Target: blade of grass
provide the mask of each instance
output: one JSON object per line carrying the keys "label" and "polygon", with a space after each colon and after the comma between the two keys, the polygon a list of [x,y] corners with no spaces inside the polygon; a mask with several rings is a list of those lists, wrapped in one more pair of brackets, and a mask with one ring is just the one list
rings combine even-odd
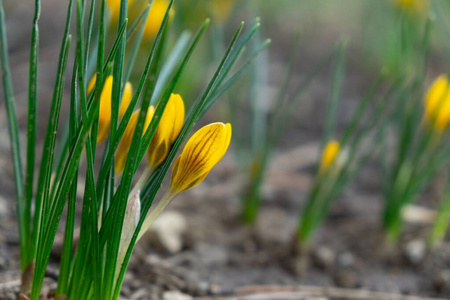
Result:
{"label": "blade of grass", "polygon": [[[62,98],[62,92],[64,87],[65,71],[68,56],[67,56],[70,43],[70,38],[69,31],[72,9],[72,0],[69,0],[66,21],[57,70],[57,77],[55,83],[49,117],[41,162],[41,166],[39,174],[37,191],[35,203],[35,214],[33,220],[32,246],[38,246],[39,247],[38,242],[42,225],[42,217],[44,220],[49,216],[45,214],[47,210],[48,212],[50,180],[53,163],[54,152],[56,140],[56,134],[59,122],[59,116]],[[33,256],[36,256],[36,249],[33,249]],[[34,293],[38,293],[35,287]],[[40,286],[38,287],[39,283],[36,287],[40,290]],[[35,286],[33,282],[33,289]]]}
{"label": "blade of grass", "polygon": [[[57,286],[56,295],[68,295],[68,288],[69,276],[71,269],[72,259],[73,236],[75,217],[75,209],[77,185],[77,179],[75,178],[71,191],[69,195],[66,225],[64,233],[64,238]],[[71,144],[73,144],[74,135],[79,125],[78,123],[79,113],[79,104],[77,100],[77,62],[75,62],[73,68],[71,90],[71,99],[69,117],[69,139]]]}
{"label": "blade of grass", "polygon": [[[86,142],[87,168],[86,172],[85,197],[83,201],[83,205],[87,204],[88,210],[82,217],[82,222],[87,223],[88,233],[92,242],[92,252],[90,253],[92,261],[93,284],[94,290],[94,299],[101,300],[101,277],[100,262],[101,262],[98,244],[98,238],[97,203],[95,183],[94,166],[94,152],[92,144],[92,140],[88,134]],[[84,75],[85,65],[83,55],[83,34],[84,4],[84,0],[78,0],[77,13],[78,11],[77,26],[77,31],[78,35],[77,42],[77,50],[76,54],[78,65],[78,82],[80,89],[81,115],[84,123],[88,122],[87,117],[88,111],[87,107],[85,83],[86,81]],[[82,286],[87,286],[87,284],[82,284]]]}
{"label": "blade of grass", "polygon": [[[38,25],[41,7],[40,0],[35,0],[35,12],[33,22],[31,39],[30,56],[29,79],[28,119],[27,122],[27,150],[26,169],[25,182],[26,198],[24,222],[24,226],[26,226],[26,236],[27,244],[32,241],[30,235],[31,229],[31,208],[32,204],[35,161],[36,128],[36,113],[37,91],[37,74],[38,62],[39,40],[39,25]],[[31,247],[28,245],[26,246],[27,264],[32,263],[33,257],[31,251]]]}
{"label": "blade of grass", "polygon": [[336,122],[337,111],[339,106],[340,96],[345,69],[345,64],[347,49],[348,41],[340,41],[337,46],[336,59],[333,72],[333,76],[330,89],[330,94],[327,105],[327,115],[325,123],[325,129],[322,140],[321,145],[322,150],[334,134],[334,129]]}
{"label": "blade of grass", "polygon": [[184,31],[178,39],[173,49],[165,61],[157,80],[154,90],[152,94],[151,104],[156,105],[167,82],[174,70],[176,66],[179,62],[180,58],[185,51],[189,44],[191,33]]}
{"label": "blade of grass", "polygon": [[[128,61],[128,62],[125,73],[124,82],[128,82],[132,71],[134,66],[135,60],[139,51],[144,31],[147,18],[149,10],[149,6],[148,4],[146,8],[144,11],[141,15],[140,17],[142,20],[133,45],[130,57]],[[127,40],[130,36],[131,35],[127,35]]]}
{"label": "blade of grass", "polygon": [[17,119],[15,105],[15,100],[12,83],[9,61],[5,16],[2,0],[0,0],[0,39],[1,43],[0,47],[1,63],[3,75],[2,78],[3,82],[4,96],[7,114],[11,147],[12,160],[14,168],[15,185],[17,198],[17,211],[19,227],[20,257],[22,272],[27,266],[27,257],[26,253],[28,252],[26,240],[28,237],[26,227],[30,225],[24,223],[25,219],[24,217],[26,204],[25,201],[25,195],[23,182],[22,163],[20,155],[20,146]]}
{"label": "blade of grass", "polygon": [[[34,297],[38,297],[40,288],[45,273],[45,267],[48,261],[51,250],[52,241],[54,240],[59,222],[62,213],[69,189],[74,179],[81,154],[85,143],[86,135],[94,120],[96,115],[98,116],[99,106],[98,101],[94,101],[94,95],[91,95],[88,104],[88,115],[87,122],[83,122],[75,135],[74,144],[70,149],[69,154],[65,163],[55,195],[53,205],[47,222],[46,223],[46,229],[40,238],[41,242],[39,243],[41,247],[38,251],[37,261],[36,265],[41,266],[39,270],[35,269],[35,279],[34,284],[39,285],[39,287],[35,287]],[[110,68],[110,62],[115,56],[113,47],[102,71],[107,72]],[[117,39],[120,39],[123,34],[124,30],[121,30]],[[127,25],[125,20],[125,24],[123,27]],[[104,83],[97,83],[102,85]]]}
{"label": "blade of grass", "polygon": [[35,300],[39,299],[39,296],[45,271],[45,265],[41,263],[41,257],[43,249],[52,246],[43,242],[43,237],[46,225],[45,220],[50,217],[49,211],[51,203],[48,203],[50,199],[48,198],[50,182],[50,178],[52,166],[56,135],[62,97],[63,83],[62,77],[65,72],[71,38],[69,34],[63,42],[64,46],[61,57],[61,66],[59,75],[57,79],[58,83],[55,87],[55,95],[51,110],[47,134],[44,145],[43,159],[41,164],[40,181],[38,188],[38,195],[36,199],[36,203],[40,202],[39,210],[36,210],[35,221],[35,241],[33,244],[37,246],[36,252],[36,266],[34,274],[31,295],[30,299]]}

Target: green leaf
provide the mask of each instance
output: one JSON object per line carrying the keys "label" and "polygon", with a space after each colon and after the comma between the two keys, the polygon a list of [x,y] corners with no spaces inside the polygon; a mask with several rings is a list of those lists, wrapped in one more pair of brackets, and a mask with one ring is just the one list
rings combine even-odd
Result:
{"label": "green leaf", "polygon": [[3,82],[4,96],[8,120],[12,159],[13,163],[17,198],[17,211],[19,223],[19,232],[21,269],[24,270],[27,265],[26,247],[27,247],[26,239],[28,238],[26,227],[30,225],[24,223],[25,219],[24,217],[26,206],[22,170],[22,164],[20,154],[20,147],[15,102],[10,70],[6,30],[5,15],[3,7],[3,1],[0,0],[0,39],[1,43],[0,47],[1,63],[3,75]]}

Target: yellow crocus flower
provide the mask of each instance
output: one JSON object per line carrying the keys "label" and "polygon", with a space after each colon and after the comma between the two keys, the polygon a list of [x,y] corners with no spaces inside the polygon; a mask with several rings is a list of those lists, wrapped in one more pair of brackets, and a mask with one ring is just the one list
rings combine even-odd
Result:
{"label": "yellow crocus flower", "polygon": [[191,188],[197,185],[204,180],[210,171],[222,158],[226,152],[230,143],[232,130],[231,125],[218,122],[219,123],[213,123],[203,127],[199,130],[190,138],[181,154],[175,162],[172,171],[170,191],[175,195]]}
{"label": "yellow crocus flower", "polygon": [[333,140],[329,142],[328,142],[323,151],[322,154],[319,170],[320,174],[326,172],[336,159],[338,155],[340,150],[340,145],[338,141]]}
{"label": "yellow crocus flower", "polygon": [[[123,172],[128,154],[132,141],[134,133],[139,117],[140,111],[135,111],[131,117],[116,151],[115,166],[115,172],[119,174]],[[154,106],[149,106],[148,110],[144,124],[143,135],[150,124],[154,114]]]}
{"label": "yellow crocus flower", "polygon": [[[111,121],[112,99],[112,93],[113,77],[109,76],[106,80],[100,97],[99,118],[98,132],[97,139],[97,144],[103,141],[107,138],[110,128]],[[119,118],[122,118],[126,111],[132,99],[133,92],[131,83],[127,82],[125,86],[119,110]]]}
{"label": "yellow crocus flower", "polygon": [[[157,34],[159,30],[163,20],[169,4],[169,1],[165,0],[153,0],[151,5],[147,19],[145,24],[144,33],[144,37],[147,39],[153,39]],[[172,8],[170,12],[170,18],[174,14],[174,10]]]}
{"label": "yellow crocus flower", "polygon": [[447,75],[441,75],[435,80],[429,89],[427,94],[425,98],[425,115],[424,117],[427,123],[436,131],[441,132],[445,130],[450,124],[450,84]]}
{"label": "yellow crocus flower", "polygon": [[148,163],[150,168],[154,169],[160,165],[164,161],[181,130],[183,125],[185,114],[185,109],[182,97],[178,94],[172,94],[167,104],[160,121],[157,129],[153,137],[147,152],[148,156]]}
{"label": "yellow crocus flower", "polygon": [[213,167],[222,159],[228,148],[231,138],[232,130],[231,125],[218,122],[210,124],[201,128],[190,138],[181,154],[177,159],[174,164],[172,171],[171,183],[170,188],[160,201],[148,214],[139,233],[138,240],[148,230],[153,222],[178,194],[195,186],[204,180]]}

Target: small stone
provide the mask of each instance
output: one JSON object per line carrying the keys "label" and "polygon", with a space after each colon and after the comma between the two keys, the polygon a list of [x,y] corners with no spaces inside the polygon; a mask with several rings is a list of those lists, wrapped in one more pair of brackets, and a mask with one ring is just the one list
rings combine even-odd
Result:
{"label": "small stone", "polygon": [[332,267],[333,266],[335,262],[336,256],[333,250],[325,246],[320,246],[322,247],[318,247],[314,252],[313,250],[312,256],[314,263],[319,267],[324,269],[328,269]]}
{"label": "small stone", "polygon": [[191,300],[194,299],[190,296],[186,294],[184,294],[178,291],[168,291],[163,293],[163,300]]}
{"label": "small stone", "polygon": [[8,262],[6,258],[0,256],[0,270],[3,270],[7,269],[8,265]]}
{"label": "small stone", "polygon": [[172,211],[167,211],[169,212],[162,213],[155,221],[151,227],[148,231],[144,236],[144,239],[150,244],[156,247],[160,248],[160,250],[173,254],[179,253],[183,249],[184,243],[184,237],[187,230],[187,226],[185,218],[182,214]]}
{"label": "small stone", "polygon": [[446,269],[439,272],[434,276],[433,281],[434,288],[435,288],[437,292],[444,294],[446,294],[450,293],[450,270]]}
{"label": "small stone", "polygon": [[356,288],[360,286],[361,284],[360,280],[360,276],[357,271],[356,271],[352,269],[346,269],[337,272],[334,277],[334,281],[335,283],[338,287],[347,288]]}
{"label": "small stone", "polygon": [[415,239],[406,243],[404,250],[404,254],[406,258],[409,262],[413,264],[417,264],[421,263],[424,259],[426,254],[427,248],[426,243],[424,240],[420,239]]}
{"label": "small stone", "polygon": [[350,252],[344,252],[338,255],[337,261],[338,265],[343,268],[347,268],[355,266],[356,260],[354,255]]}
{"label": "small stone", "polygon": [[10,215],[10,210],[7,204],[8,203],[5,198],[1,197],[0,198],[0,218],[5,218]]}
{"label": "small stone", "polygon": [[148,291],[146,289],[142,288],[140,289],[139,289],[132,294],[131,293],[130,299],[148,299]]}

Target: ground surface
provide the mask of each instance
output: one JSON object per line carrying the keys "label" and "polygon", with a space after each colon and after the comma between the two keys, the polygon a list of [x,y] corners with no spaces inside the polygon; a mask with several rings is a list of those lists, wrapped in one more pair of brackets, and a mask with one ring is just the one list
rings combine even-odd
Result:
{"label": "ground surface", "polygon": [[[172,254],[155,244],[153,238],[144,239],[136,249],[125,282],[122,295],[124,299],[159,299],[166,290],[177,290],[193,296],[232,295],[240,287],[255,285],[289,286],[308,285],[323,287],[338,287],[422,296],[450,298],[450,240],[446,241],[432,252],[426,251],[426,224],[408,224],[398,247],[388,249],[380,232],[379,216],[382,204],[377,169],[369,165],[333,207],[328,218],[317,234],[303,260],[293,251],[292,242],[298,220],[313,173],[324,115],[327,79],[321,78],[313,83],[295,119],[283,137],[281,146],[274,154],[263,192],[263,205],[257,225],[250,227],[246,226],[239,220],[240,196],[244,180],[235,167],[231,151],[200,186],[180,196],[170,207],[171,212],[180,212],[187,228],[178,239],[182,249]],[[13,283],[19,278],[18,265],[18,245],[12,167],[10,160],[4,102],[0,101],[0,149],[0,283]],[[23,19],[31,20],[30,12],[22,6],[12,7],[11,1],[6,1],[9,34],[12,70],[14,74],[19,120],[23,130],[26,119],[26,86],[28,49],[29,31],[15,30]],[[42,22],[42,45],[39,65],[49,71],[39,76],[39,115],[40,129],[39,134],[43,135],[54,76],[59,40],[51,37],[48,32],[61,32],[60,19],[48,19],[48,14],[62,15],[65,9],[55,1],[47,1],[42,9],[47,15]],[[365,73],[358,56],[350,58],[344,93],[343,114],[339,121],[345,123],[358,98],[366,89],[371,76]],[[280,62],[286,58],[286,36],[291,33],[282,31],[278,36],[275,28],[268,28],[268,34],[280,39],[271,50],[271,65],[274,72],[280,72]],[[318,41],[305,48],[305,56],[324,52],[333,42]],[[55,249],[49,268],[49,287],[57,273],[58,249]],[[309,59],[304,59],[295,78],[304,77],[303,71],[311,68]],[[326,41],[336,34],[330,29],[322,40]],[[371,297],[356,296],[352,299],[377,299],[376,295]],[[361,79],[361,74],[367,75],[367,79]],[[332,299],[347,299],[343,296]]]}

